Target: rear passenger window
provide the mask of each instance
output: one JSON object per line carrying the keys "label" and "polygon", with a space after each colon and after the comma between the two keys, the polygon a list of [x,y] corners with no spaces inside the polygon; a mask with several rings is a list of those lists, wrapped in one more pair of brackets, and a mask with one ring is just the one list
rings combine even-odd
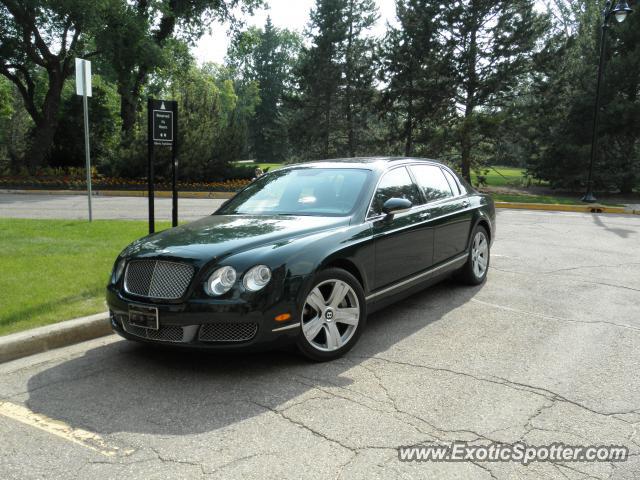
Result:
{"label": "rear passenger window", "polygon": [[431,165],[412,165],[410,168],[427,202],[431,202],[454,196],[453,195],[452,190],[443,173],[439,167]]}
{"label": "rear passenger window", "polygon": [[460,195],[461,193],[460,188],[458,183],[450,172],[444,169],[442,169],[443,172],[446,178],[449,182],[451,189],[453,190],[454,196]]}
{"label": "rear passenger window", "polygon": [[384,203],[391,198],[403,198],[411,201],[414,205],[418,205],[422,203],[418,190],[405,167],[400,167],[387,172],[382,178],[375,193],[369,214],[371,216],[382,214],[382,208]]}

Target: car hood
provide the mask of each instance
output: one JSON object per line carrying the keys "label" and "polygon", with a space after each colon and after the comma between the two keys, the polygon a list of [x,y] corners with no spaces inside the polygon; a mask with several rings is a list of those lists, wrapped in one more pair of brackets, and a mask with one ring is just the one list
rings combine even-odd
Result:
{"label": "car hood", "polygon": [[283,216],[213,215],[200,220],[145,237],[131,244],[123,253],[123,257],[152,257],[185,258],[204,261],[220,258],[264,245],[286,242],[297,237],[348,225],[351,219],[347,217]]}

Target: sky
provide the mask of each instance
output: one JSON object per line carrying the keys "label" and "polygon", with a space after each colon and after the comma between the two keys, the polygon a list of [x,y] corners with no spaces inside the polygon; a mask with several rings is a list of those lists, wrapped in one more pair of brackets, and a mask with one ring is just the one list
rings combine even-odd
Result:
{"label": "sky", "polygon": [[[263,27],[269,14],[275,26],[297,31],[301,34],[308,23],[310,11],[315,4],[315,0],[265,0],[269,6],[268,10],[259,10],[251,17],[246,18],[246,25]],[[228,33],[228,25],[213,25],[211,33],[204,36],[193,50],[194,55],[200,63],[207,62],[223,63],[229,42]],[[387,21],[393,22],[395,14],[395,0],[376,0],[380,17],[372,32],[375,35],[381,35],[385,33]]]}
{"label": "sky", "polygon": [[[260,10],[245,19],[247,25],[263,27],[269,14],[275,27],[291,29],[302,33],[309,20],[309,12],[315,4],[315,0],[265,0],[269,8]],[[193,50],[195,56],[199,63],[208,62],[223,63],[229,43],[228,25],[217,24],[212,27],[212,31],[201,39]],[[372,35],[381,36],[385,33],[387,22],[394,24],[395,16],[395,0],[376,0],[380,18],[372,30]],[[545,9],[544,0],[537,0],[536,3],[539,10]]]}

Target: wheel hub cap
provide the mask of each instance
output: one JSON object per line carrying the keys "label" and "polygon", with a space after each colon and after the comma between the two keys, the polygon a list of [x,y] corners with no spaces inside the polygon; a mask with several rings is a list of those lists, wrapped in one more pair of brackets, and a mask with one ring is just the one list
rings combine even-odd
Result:
{"label": "wheel hub cap", "polygon": [[345,281],[335,279],[321,282],[308,295],[304,305],[301,322],[303,333],[311,346],[321,351],[333,351],[342,347],[351,339],[357,328],[359,321],[360,310],[358,298],[354,290]]}

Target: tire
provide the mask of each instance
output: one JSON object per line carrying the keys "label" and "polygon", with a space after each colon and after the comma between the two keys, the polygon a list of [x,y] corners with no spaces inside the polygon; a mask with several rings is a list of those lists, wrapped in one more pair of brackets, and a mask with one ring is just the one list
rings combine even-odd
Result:
{"label": "tire", "polygon": [[[309,359],[319,362],[328,361],[338,358],[346,353],[354,346],[361,334],[366,324],[366,305],[363,288],[356,278],[347,271],[337,268],[332,268],[319,272],[314,278],[311,287],[302,298],[299,310],[301,326],[296,344],[301,353]],[[336,294],[340,298],[333,298]]]}
{"label": "tire", "polygon": [[485,227],[478,225],[473,231],[469,241],[468,258],[466,264],[457,272],[457,278],[462,282],[469,285],[479,285],[485,281],[489,269],[490,259],[490,250],[489,235]]}

